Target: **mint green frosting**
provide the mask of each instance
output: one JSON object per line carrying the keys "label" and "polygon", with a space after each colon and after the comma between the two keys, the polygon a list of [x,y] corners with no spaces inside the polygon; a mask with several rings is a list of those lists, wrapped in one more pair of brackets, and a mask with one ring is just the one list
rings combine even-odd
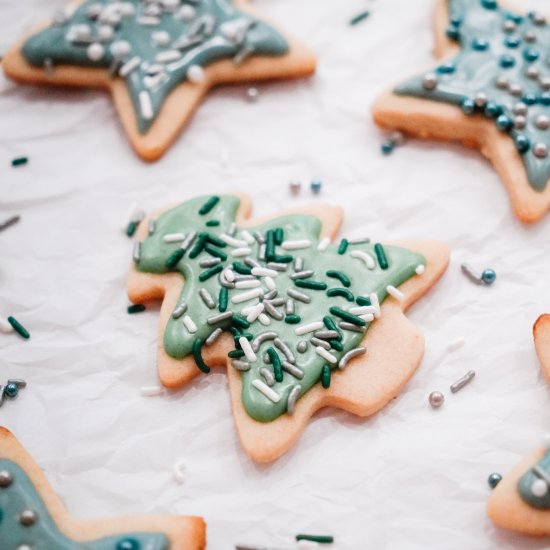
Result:
{"label": "mint green frosting", "polygon": [[[424,99],[456,105],[463,108],[467,114],[477,114],[495,119],[498,127],[515,141],[525,168],[528,180],[533,189],[541,192],[546,188],[550,172],[550,155],[536,156],[535,147],[538,143],[550,148],[550,132],[545,124],[541,128],[537,123],[538,118],[550,116],[550,84],[547,63],[550,52],[550,26],[535,13],[523,16],[502,8],[492,0],[447,0],[449,19],[447,34],[459,43],[460,49],[458,54],[432,70],[438,82],[434,89],[427,89],[423,84],[426,73],[400,85],[394,90],[397,95],[420,97]],[[480,92],[486,94],[487,104],[471,110],[471,103]],[[528,108],[526,114],[516,108],[519,103]]]}
{"label": "mint green frosting", "polygon": [[[0,549],[5,550],[16,550],[21,546],[26,545],[35,550],[169,550],[170,544],[165,534],[161,533],[134,532],[111,536],[88,542],[77,542],[66,537],[58,528],[52,519],[43,501],[29,478],[22,468],[14,462],[7,459],[0,459],[0,471],[7,471],[12,477],[12,482],[8,487],[0,488]],[[29,526],[22,525],[19,520],[19,516],[25,510],[31,510],[37,514],[37,519],[35,523]]]}
{"label": "mint green frosting", "polygon": [[546,484],[546,493],[542,496],[538,496],[532,492],[532,487],[534,482],[540,483],[545,480],[541,473],[545,474],[546,479],[550,480],[550,451],[547,451],[538,463],[535,468],[531,469],[522,476],[518,482],[518,491],[523,501],[533,508],[545,510],[550,510],[550,483]]}
{"label": "mint green frosting", "polygon": [[[199,197],[188,201],[160,215],[156,222],[156,230],[142,242],[137,269],[142,272],[160,274],[172,271],[180,272],[185,281],[178,304],[185,302],[188,306],[187,313],[197,327],[197,332],[190,333],[181,318],[170,318],[164,329],[164,348],[171,357],[181,359],[191,354],[194,342],[198,338],[204,342],[217,326],[229,329],[229,322],[220,325],[209,325],[206,319],[218,313],[218,299],[221,286],[219,275],[200,282],[198,277],[209,268],[199,267],[199,262],[211,256],[205,251],[191,260],[189,249],[174,268],[167,267],[166,261],[181,244],[164,242],[164,236],[177,233],[188,234],[193,231],[208,233],[216,239],[222,234],[227,233],[236,216],[241,201],[235,196],[221,196],[215,207],[206,215],[200,215],[199,210],[209,197]],[[297,351],[298,342],[311,340],[312,333],[296,336],[295,329],[299,326],[321,321],[328,314],[337,325],[342,320],[329,312],[330,308],[335,306],[347,310],[358,305],[341,296],[329,297],[325,291],[297,287],[291,276],[294,272],[292,262],[286,271],[273,278],[277,288],[277,297],[289,298],[288,292],[291,288],[311,297],[310,305],[294,300],[295,312],[301,319],[297,325],[271,318],[269,327],[256,320],[249,327],[240,331],[254,337],[266,331],[275,331],[295,356],[296,365],[305,372],[302,380],[285,371],[282,382],[277,382],[271,388],[281,397],[278,403],[273,402],[251,384],[256,380],[264,380],[259,370],[265,366],[272,371],[273,366],[264,362],[263,358],[267,349],[274,346],[272,340],[262,343],[249,370],[242,373],[242,402],[249,415],[257,420],[267,422],[275,419],[286,412],[288,396],[293,387],[299,383],[302,395],[320,381],[321,372],[327,361],[318,355],[310,342],[304,354]],[[309,279],[327,284],[328,288],[344,288],[340,281],[325,274],[330,270],[339,270],[349,277],[351,283],[348,290],[356,297],[376,293],[381,303],[386,298],[388,284],[397,287],[414,275],[417,267],[425,262],[424,256],[397,246],[384,246],[389,265],[387,269],[382,269],[377,261],[374,269],[368,269],[364,261],[351,255],[353,251],[367,252],[375,260],[374,244],[350,244],[343,255],[338,253],[339,245],[330,245],[323,253],[317,250],[322,224],[317,217],[309,215],[287,215],[245,230],[251,233],[260,232],[265,236],[269,230],[280,229],[284,232],[284,241],[310,240],[309,248],[298,250],[287,250],[282,246],[276,246],[276,253],[302,259],[304,270],[315,270]],[[364,334],[340,329],[342,350],[331,349],[330,353],[339,359],[348,351],[361,345]],[[229,289],[229,310],[239,314],[244,309],[259,303],[258,297],[242,303],[233,303],[231,299],[249,289]],[[220,265],[229,266],[235,261],[242,262],[244,258],[232,256],[233,246],[215,247],[228,256]],[[199,295],[199,289],[206,289],[216,302],[216,309],[209,309]],[[260,246],[254,241],[247,256],[265,267],[267,262],[259,259]],[[207,226],[206,221],[219,220],[220,226]],[[243,239],[243,230],[237,229],[234,238]],[[266,295],[269,291],[264,280],[261,287]],[[282,361],[286,357],[279,349],[275,348]],[[285,306],[277,306],[278,310],[284,314]]]}
{"label": "mint green frosting", "polygon": [[[245,49],[252,55],[279,56],[288,53],[288,45],[284,37],[269,25],[235,8],[230,0],[202,0],[196,3],[175,1],[166,4],[174,7],[163,7],[163,3],[146,2],[141,0],[110,1],[106,0],[87,0],[77,7],[73,14],[54,23],[49,27],[30,37],[23,45],[22,52],[26,60],[34,66],[42,67],[47,59],[55,65],[67,65],[104,68],[112,67],[121,43],[129,48],[127,53],[117,57],[120,61],[115,69],[137,56],[140,61],[139,66],[124,77],[133,103],[140,133],[146,133],[172,90],[187,79],[187,70],[193,65],[204,67],[218,60],[233,58]],[[153,113],[153,117],[144,116],[140,100],[141,91],[150,97]],[[177,59],[165,62],[157,60],[157,55],[175,51],[182,55]],[[91,58],[88,52],[91,43],[105,51],[97,58]],[[75,38],[81,26],[88,28],[90,38]],[[192,10],[190,19],[182,18],[181,9]],[[186,37],[195,37],[196,41],[184,45],[181,40]],[[167,34],[161,42],[156,38],[159,32]],[[158,20],[158,24],[148,25],[143,22]]]}

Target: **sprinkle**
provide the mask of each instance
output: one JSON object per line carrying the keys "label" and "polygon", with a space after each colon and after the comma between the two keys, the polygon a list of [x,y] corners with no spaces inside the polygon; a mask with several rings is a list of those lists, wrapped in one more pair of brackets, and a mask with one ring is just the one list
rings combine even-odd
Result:
{"label": "sprinkle", "polygon": [[290,299],[287,299],[285,305],[285,313],[288,315],[293,315],[295,312],[295,304],[294,300]]}
{"label": "sprinkle", "polygon": [[256,231],[253,235],[258,244],[262,244],[266,242],[264,235],[259,231]]}
{"label": "sprinkle", "polygon": [[249,257],[243,260],[244,264],[250,268],[251,269],[255,267],[261,267],[259,263],[255,260]]}
{"label": "sprinkle", "polygon": [[244,352],[240,349],[235,349],[226,354],[231,358],[240,358],[244,357]]}
{"label": "sprinkle", "polygon": [[208,227],[216,227],[220,225],[220,221],[219,220],[211,219],[213,220],[208,220],[205,225]]}
{"label": "sprinkle", "polygon": [[197,366],[203,373],[210,373],[210,368],[206,364],[203,359],[201,354],[201,350],[203,342],[200,338],[196,338],[193,344],[192,350],[194,359]]}
{"label": "sprinkle", "polygon": [[187,311],[188,307],[187,303],[183,301],[176,308],[173,312],[172,315],[173,319],[177,319],[179,318]]}
{"label": "sprinkle", "polygon": [[344,285],[342,286],[349,287],[351,284],[351,280],[343,272],[335,270],[329,270],[326,272],[326,276],[340,280],[340,282]]}
{"label": "sprinkle", "polygon": [[190,334],[194,334],[197,330],[196,324],[194,322],[189,315],[185,315],[182,320],[184,325]]}
{"label": "sprinkle", "polygon": [[217,257],[224,261],[227,259],[227,255],[222,251],[214,247],[209,244],[208,244],[204,247],[204,251],[215,257]]}
{"label": "sprinkle", "polygon": [[7,320],[9,323],[13,328],[21,337],[25,339],[29,339],[30,338],[30,334],[24,326],[12,316],[7,316]]}
{"label": "sprinkle", "polygon": [[376,243],[374,246],[374,250],[381,268],[384,270],[388,269],[389,265],[388,260],[383,247],[381,243]]}
{"label": "sprinkle", "polygon": [[319,243],[317,247],[317,250],[322,252],[326,250],[330,244],[331,241],[329,237],[324,237]]}
{"label": "sprinkle", "polygon": [[301,322],[301,318],[299,315],[295,314],[288,314],[290,315],[286,315],[284,321],[288,324],[297,324]]}
{"label": "sprinkle", "polygon": [[319,193],[321,190],[322,182],[318,180],[313,180],[310,185],[311,191],[315,194],[319,194]]}
{"label": "sprinkle", "polygon": [[391,285],[386,286],[386,290],[392,297],[401,302],[405,301],[405,295],[399,290],[395,287]]}
{"label": "sprinkle", "polygon": [[255,288],[261,286],[261,282],[259,280],[255,279],[250,279],[246,280],[241,280],[236,282],[235,284],[235,288],[238,289],[246,289]]}
{"label": "sprinkle", "polygon": [[286,272],[288,267],[286,264],[282,263],[273,262],[269,262],[267,265],[268,268],[278,272]]}
{"label": "sprinkle", "polygon": [[209,325],[213,325],[230,319],[234,316],[232,311],[226,311],[215,315],[211,316],[207,318],[207,322]]}
{"label": "sprinkle", "polygon": [[237,272],[237,273],[245,275],[250,275],[251,273],[251,269],[242,263],[238,261],[237,261],[232,264],[233,269]]}
{"label": "sprinkle", "polygon": [[363,21],[369,17],[370,13],[369,11],[363,11],[352,18],[349,22],[350,26],[354,26]]}
{"label": "sprinkle", "polygon": [[19,215],[16,215],[9,218],[1,224],[0,225],[0,231],[2,231],[14,225],[19,222],[21,218],[20,217]]}
{"label": "sprinkle", "polygon": [[261,303],[254,306],[253,306],[251,310],[248,312],[247,317],[247,321],[251,323],[255,321],[260,315],[264,310],[264,305],[265,304]]}
{"label": "sprinkle", "polygon": [[198,236],[197,241],[194,246],[192,250],[190,251],[189,256],[192,259],[196,258],[202,252],[205,247],[207,240],[207,234],[205,233],[200,233]]}
{"label": "sprinkle", "polygon": [[312,338],[311,336],[310,343],[314,346],[318,346],[323,348],[327,350],[328,352],[331,348],[331,347],[330,343],[326,341],[313,336]]}
{"label": "sprinkle", "polygon": [[157,385],[158,386],[144,386],[140,388],[140,392],[141,396],[148,397],[153,397],[162,395],[164,391],[163,388]]}
{"label": "sprinkle", "polygon": [[275,270],[267,268],[261,267],[254,267],[252,270],[252,275],[256,276],[257,277],[277,277],[279,273]]}
{"label": "sprinkle", "polygon": [[153,16],[142,15],[137,18],[137,22],[139,25],[148,26],[155,26],[160,24],[161,20],[157,17]]}
{"label": "sprinkle", "polygon": [[232,247],[243,247],[250,243],[246,242],[248,241],[238,239],[226,234],[222,234],[218,237],[228,245]]}
{"label": "sprinkle", "polygon": [[300,192],[301,188],[301,182],[297,180],[293,180],[289,182],[289,188],[292,195],[296,195]]}
{"label": "sprinkle", "polygon": [[303,379],[304,375],[304,371],[300,368],[293,364],[287,361],[283,361],[282,364],[282,369],[286,372],[299,379]]}
{"label": "sprinkle", "polygon": [[[276,287],[275,289],[270,290],[264,295],[264,299],[271,301],[278,295],[278,291]],[[273,302],[272,305],[275,305]]]}
{"label": "sprinkle", "polygon": [[129,306],[128,306],[127,310],[128,314],[133,314],[142,312],[146,310],[146,306],[142,304],[134,304]]}
{"label": "sprinkle", "polygon": [[323,322],[317,321],[318,322],[314,322],[307,324],[305,324],[300,326],[295,329],[295,334],[299,336],[303,335],[308,333],[317,331],[323,328],[324,326]]}
{"label": "sprinkle", "polygon": [[331,317],[327,316],[323,316],[323,323],[327,329],[333,331],[337,332],[337,328],[335,323],[334,322]]}
{"label": "sprinkle", "polygon": [[19,157],[12,159],[11,163],[13,167],[15,167],[25,165],[28,163],[28,157],[22,156],[23,157]]}
{"label": "sprinkle", "polygon": [[343,352],[343,345],[339,340],[335,339],[329,341],[331,347],[337,351],[341,352],[342,350]]}
{"label": "sprinkle", "polygon": [[246,337],[242,336],[243,337],[240,337],[238,341],[246,357],[249,362],[255,362],[257,359],[256,355],[254,352],[250,343]]}
{"label": "sprinkle", "polygon": [[327,284],[323,282],[318,281],[314,281],[307,279],[299,279],[295,281],[295,285],[301,288],[306,288],[306,289],[322,291],[327,289]]}
{"label": "sprinkle", "polygon": [[270,319],[265,313],[261,313],[258,318],[259,321],[262,325],[267,326],[271,324],[271,320]]}
{"label": "sprinkle", "polygon": [[460,337],[450,342],[447,348],[449,352],[455,351],[462,347],[465,343],[465,339],[462,337]]}
{"label": "sprinkle", "polygon": [[366,347],[357,347],[347,352],[340,360],[338,364],[338,369],[344,369],[347,365],[349,361],[358,356],[362,355],[366,353]]}
{"label": "sprinkle", "polygon": [[370,305],[371,305],[371,301],[370,298],[362,296],[358,296],[356,299],[356,303],[361,306]]}
{"label": "sprinkle", "polygon": [[288,250],[298,250],[307,248],[311,247],[311,241],[307,239],[301,240],[290,240],[284,241],[281,245],[283,249]]}
{"label": "sprinkle", "polygon": [[250,370],[251,366],[249,362],[238,360],[233,360],[231,363],[234,368],[239,371],[244,372]]}
{"label": "sprinkle", "polygon": [[209,213],[217,204],[220,200],[219,196],[215,196],[210,197],[201,207],[199,210],[199,215],[203,216]]}
{"label": "sprinkle", "polygon": [[262,293],[262,288],[256,288],[248,291],[238,294],[231,296],[231,303],[240,303],[248,301],[259,297]]}
{"label": "sprinkle", "polygon": [[334,537],[332,536],[315,535],[303,534],[299,534],[295,536],[296,541],[305,540],[321,543],[325,543],[330,544],[334,542]]}
{"label": "sprinkle", "polygon": [[264,282],[267,288],[272,291],[277,290],[277,287],[275,282],[270,276],[264,278]]}
{"label": "sprinkle", "polygon": [[303,279],[308,278],[314,275],[314,271],[312,270],[306,270],[302,271],[298,271],[289,276],[293,280]]}
{"label": "sprinkle", "polygon": [[220,263],[222,259],[218,258],[205,258],[201,260],[200,259],[199,265],[201,268],[205,268],[212,267]]}
{"label": "sprinkle", "polygon": [[360,238],[350,239],[349,240],[349,244],[351,245],[366,244],[370,243],[371,239],[367,237],[358,237]]}
{"label": "sprinkle", "polygon": [[170,234],[166,234],[163,238],[163,241],[167,243],[173,243],[182,241],[185,239],[185,235],[182,233],[174,233]]}
{"label": "sprinkle", "polygon": [[13,326],[6,320],[2,318],[0,318],[0,332],[7,334],[13,332]]}
{"label": "sprinkle", "polygon": [[277,353],[274,348],[271,347],[267,349],[267,354],[273,367],[275,379],[278,383],[283,381],[283,375],[282,364],[280,359]]}
{"label": "sprinkle", "polygon": [[252,381],[252,385],[262,393],[266,397],[274,403],[278,403],[280,400],[280,396],[273,390],[262,381],[257,379]]}
{"label": "sprinkle", "polygon": [[364,320],[338,307],[331,307],[329,310],[331,314],[332,314],[346,321],[359,326],[363,326],[367,323]]}
{"label": "sprinkle", "polygon": [[345,238],[341,240],[341,241],[338,248],[338,254],[341,255],[345,254],[345,253],[347,250],[349,243],[349,241]]}
{"label": "sprinkle", "polygon": [[342,329],[345,330],[354,332],[363,333],[365,332],[365,328],[363,327],[358,326],[351,323],[345,322],[340,322],[338,326]]}
{"label": "sprinkle", "polygon": [[173,469],[173,473],[175,481],[180,484],[184,484],[186,479],[186,468],[184,462],[182,460],[175,462]]}
{"label": "sprinkle", "polygon": [[277,320],[282,320],[284,316],[283,315],[283,314],[276,309],[268,300],[264,300],[263,303],[265,312],[271,317]]}
{"label": "sprinkle", "polygon": [[456,393],[457,392],[469,383],[475,376],[475,372],[474,370],[470,370],[469,372],[450,386],[450,389],[452,393]]}
{"label": "sprinkle", "polygon": [[156,229],[156,220],[152,219],[151,218],[148,222],[148,233],[149,235],[153,235]]}
{"label": "sprinkle", "polygon": [[292,416],[295,412],[296,402],[301,393],[302,389],[300,385],[298,384],[293,386],[289,394],[287,402],[287,413]]}
{"label": "sprinkle", "polygon": [[336,339],[340,339],[341,337],[340,333],[336,330],[322,330],[315,332],[314,337],[326,340]]}
{"label": "sprinkle", "polygon": [[218,308],[220,312],[224,312],[227,310],[229,293],[227,288],[223,287],[222,287],[219,292],[218,303]]}
{"label": "sprinkle", "polygon": [[144,90],[139,92],[139,99],[140,109],[142,117],[146,120],[151,120],[154,115],[153,107],[151,97],[148,91]]}
{"label": "sprinkle", "polygon": [[165,263],[166,266],[172,269],[176,267],[176,266],[183,257],[185,253],[185,251],[180,248],[176,250],[168,257],[168,258]]}
{"label": "sprinkle", "polygon": [[199,281],[203,282],[207,280],[221,272],[223,270],[223,266],[219,264],[207,270],[200,273],[199,276]]}
{"label": "sprinkle", "polygon": [[231,252],[232,256],[236,257],[240,257],[247,256],[252,253],[252,250],[248,247],[243,247],[241,248],[237,248],[235,249]]}
{"label": "sprinkle", "polygon": [[415,272],[418,275],[422,275],[425,271],[425,266],[422,264],[420,264],[416,267]]}
{"label": "sprinkle", "polygon": [[295,363],[295,359],[294,355],[291,350],[290,347],[279,338],[275,338],[274,343],[275,347],[277,347],[285,356],[290,363]]}
{"label": "sprinkle", "polygon": [[179,50],[166,50],[158,53],[155,57],[155,61],[159,63],[165,63],[165,64],[173,62],[178,60],[183,56]]}
{"label": "sprinkle", "polygon": [[264,379],[268,386],[272,386],[275,385],[275,378],[273,374],[270,370],[265,367],[261,367],[259,370],[260,375],[263,376]]}
{"label": "sprinkle", "polygon": [[195,83],[200,83],[204,82],[206,75],[204,69],[199,65],[190,65],[187,71],[187,78],[190,82]]}
{"label": "sprinkle", "polygon": [[376,310],[374,306],[368,305],[370,306],[363,306],[353,307],[348,310],[351,314],[359,316],[370,314],[374,314]]}
{"label": "sprinkle", "polygon": [[376,265],[374,260],[370,254],[362,251],[356,250],[355,250],[350,253],[351,257],[359,259],[363,261],[368,269],[373,269],[377,266]]}
{"label": "sprinkle", "polygon": [[219,337],[223,332],[223,330],[222,329],[218,327],[209,335],[205,342],[206,345],[209,346],[213,344]]}
{"label": "sprinkle", "polygon": [[294,263],[293,267],[295,272],[299,272],[303,270],[304,265],[304,261],[302,257],[297,256],[294,261]]}
{"label": "sprinkle", "polygon": [[324,365],[322,368],[321,378],[322,386],[324,389],[328,389],[330,387],[331,383],[331,369],[329,365]]}
{"label": "sprinkle", "polygon": [[252,347],[254,351],[258,351],[259,348],[262,343],[268,340],[272,340],[276,338],[277,338],[277,333],[273,331],[267,331],[269,332],[264,332],[257,335],[252,342]]}
{"label": "sprinkle", "polygon": [[182,250],[187,251],[193,243],[197,236],[197,232],[195,231],[191,231],[187,236],[182,243],[180,247]]}
{"label": "sprinkle", "polygon": [[292,298],[301,302],[308,304],[311,302],[311,297],[306,294],[291,288],[287,290],[287,295]]}
{"label": "sprinkle", "polygon": [[135,242],[134,245],[133,252],[132,256],[135,263],[139,263],[141,255],[141,242]]}
{"label": "sprinkle", "polygon": [[352,302],[354,301],[354,297],[352,293],[348,289],[344,288],[331,288],[326,291],[327,296],[329,297],[333,297],[340,296],[345,298],[349,301]]}
{"label": "sprinkle", "polygon": [[243,317],[238,314],[234,313],[233,315],[232,322],[236,327],[242,329],[246,329],[250,327],[250,323]]}

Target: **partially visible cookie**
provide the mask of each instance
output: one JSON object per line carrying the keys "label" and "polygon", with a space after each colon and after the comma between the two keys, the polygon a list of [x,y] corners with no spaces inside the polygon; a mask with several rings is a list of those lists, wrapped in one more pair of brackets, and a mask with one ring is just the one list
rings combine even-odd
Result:
{"label": "partially visible cookie", "polygon": [[250,9],[248,0],[206,0],[182,3],[178,0],[82,0],[72,3],[50,21],[36,29],[7,52],[3,60],[3,69],[9,77],[27,84],[104,88],[111,91],[124,128],[136,152],[145,160],[156,160],[164,153],[187,123],[209,89],[217,85],[272,79],[305,77],[315,71],[315,57],[306,47],[265,22]]}
{"label": "partially visible cookie", "polygon": [[143,220],[138,230],[133,266],[128,279],[128,294],[133,303],[162,299],[158,339],[158,369],[161,382],[172,389],[183,386],[196,376],[208,374],[211,367],[227,365],[232,407],[239,437],[247,453],[256,461],[274,461],[292,446],[317,410],[326,407],[338,407],[363,417],[373,414],[397,396],[419,366],[424,350],[423,335],[405,318],[403,311],[428,291],[446,270],[449,253],[446,245],[433,241],[414,241],[391,244],[371,243],[369,238],[343,239],[331,245],[342,219],[342,210],[326,205],[298,209],[265,219],[250,220],[251,202],[245,196],[201,196]]}
{"label": "partially visible cookie", "polygon": [[198,517],[157,516],[106,518],[91,520],[81,520],[70,517],[61,501],[54,493],[41,470],[9,431],[0,426],[0,548],[4,550],[30,549],[53,550],[69,549],[74,550],[204,550],[206,542],[204,521]]}
{"label": "partially visible cookie", "polygon": [[536,322],[533,329],[536,350],[541,366],[543,373],[548,381],[550,382],[550,314],[544,314],[539,317]]}
{"label": "partially visible cookie", "polygon": [[546,60],[550,52],[550,28],[543,16],[532,11],[528,16],[499,6],[496,0],[437,0],[435,24],[437,65],[398,85],[378,98],[371,109],[375,122],[385,128],[401,130],[424,139],[454,140],[479,149],[493,164],[506,186],[516,215],[524,222],[535,222],[550,209],[550,81],[546,68]]}

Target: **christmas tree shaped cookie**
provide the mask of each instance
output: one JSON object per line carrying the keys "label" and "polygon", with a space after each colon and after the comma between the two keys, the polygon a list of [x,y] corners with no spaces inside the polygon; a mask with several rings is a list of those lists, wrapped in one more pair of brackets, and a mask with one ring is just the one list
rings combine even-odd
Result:
{"label": "christmas tree shaped cookie", "polygon": [[414,242],[395,245],[371,243],[366,239],[331,241],[340,226],[342,215],[340,208],[321,206],[290,212],[265,220],[248,220],[251,208],[247,197],[227,196],[198,197],[161,213],[156,213],[140,224],[128,286],[131,301],[162,300],[158,345],[158,368],[161,381],[167,387],[178,388],[199,375],[205,376],[213,366],[227,366],[232,405],[239,436],[246,451],[257,461],[270,461],[280,456],[294,443],[312,415],[322,407],[335,406],[361,416],[371,415],[397,396],[417,368],[423,354],[423,340],[417,329],[403,316],[403,310],[425,293],[443,273],[448,261],[448,247],[437,242]]}
{"label": "christmas tree shaped cookie", "polygon": [[[500,527],[533,536],[550,536],[550,434],[544,438],[543,445],[529,456],[521,461],[498,485],[491,496],[488,506],[488,516]],[[550,382],[550,314],[539,317],[533,328],[536,349],[544,375]]]}
{"label": "christmas tree shaped cookie", "polygon": [[315,58],[304,46],[274,28],[252,13],[246,0],[203,0],[196,2],[177,0],[85,0],[74,3],[13,47],[4,57],[3,68],[7,75],[16,80],[31,84],[94,87],[110,90],[130,142],[140,156],[147,160],[155,160],[162,155],[187,123],[209,89],[217,85],[257,80],[303,77],[311,74],[315,68]]}
{"label": "christmas tree shaped cookie", "polygon": [[7,550],[180,550],[203,550],[205,546],[205,522],[199,517],[163,517],[159,516],[139,517],[123,517],[115,519],[79,520],[70,517],[59,499],[54,493],[40,469],[7,429],[0,427],[0,548]]}
{"label": "christmas tree shaped cookie", "polygon": [[436,25],[436,55],[439,60],[438,65],[400,84],[377,100],[373,107],[374,119],[380,126],[399,129],[422,138],[457,140],[470,147],[477,147],[492,162],[507,188],[515,211],[522,221],[532,222],[541,218],[550,207],[550,73],[547,62],[550,51],[550,27],[543,16],[535,13],[522,14],[503,8],[494,0],[437,0]]}

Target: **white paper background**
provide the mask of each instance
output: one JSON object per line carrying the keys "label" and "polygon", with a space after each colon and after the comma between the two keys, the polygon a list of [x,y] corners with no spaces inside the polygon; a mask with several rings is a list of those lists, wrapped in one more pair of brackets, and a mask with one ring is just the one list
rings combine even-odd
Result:
{"label": "white paper background", "polygon": [[[549,548],[549,541],[533,541],[496,530],[485,516],[488,473],[505,472],[537,444],[548,425],[549,391],[539,371],[532,341],[532,324],[540,313],[550,311],[549,256],[550,217],[529,228],[514,219],[504,188],[489,164],[477,152],[450,145],[412,141],[388,158],[378,152],[383,134],[372,125],[367,108],[377,93],[405,74],[431,64],[433,0],[385,0],[374,3],[372,18],[351,29],[346,22],[367,5],[359,0],[260,0],[257,5],[319,53],[318,75],[308,81],[261,85],[262,99],[252,106],[243,99],[245,86],[212,92],[178,142],[161,161],[151,165],[140,162],[128,147],[109,96],[101,92],[33,89],[3,82],[0,98],[0,219],[19,213],[23,221],[0,235],[0,315],[15,314],[29,329],[33,337],[26,343],[14,335],[0,337],[0,378],[21,377],[30,383],[17,400],[0,408],[0,422],[10,428],[36,458],[74,516],[151,514],[202,514],[208,522],[209,550],[230,549],[238,541],[290,548],[296,532],[330,532],[338,539],[334,549],[440,549]],[[422,328],[428,343],[426,356],[416,376],[397,400],[366,422],[332,409],[317,415],[297,444],[284,458],[269,466],[254,465],[240,449],[233,426],[225,377],[221,370],[200,378],[183,390],[154,398],[140,397],[140,386],[156,384],[155,351],[158,310],[128,317],[125,281],[132,245],[120,228],[132,200],[148,210],[183,200],[199,192],[223,192],[233,190],[251,193],[257,214],[271,214],[282,208],[320,201],[341,205],[347,210],[343,233],[381,238],[439,238],[452,244],[452,265],[439,285],[409,312],[412,320]],[[0,45],[4,50],[23,30],[63,5],[62,0],[1,0]],[[460,272],[461,261],[496,269],[499,279],[492,288],[474,286]],[[306,186],[298,199],[288,196],[288,180],[314,177],[324,181],[322,196],[313,197]],[[472,385],[452,396],[447,386],[472,368],[478,373]],[[439,412],[428,407],[427,396],[433,389],[444,389],[448,400]],[[172,465],[182,458],[188,469],[186,484],[174,483]],[[449,341],[464,336],[467,346],[451,354],[446,352]],[[9,162],[16,155],[28,155],[30,165],[13,170]],[[550,8],[550,1],[526,3]]]}

